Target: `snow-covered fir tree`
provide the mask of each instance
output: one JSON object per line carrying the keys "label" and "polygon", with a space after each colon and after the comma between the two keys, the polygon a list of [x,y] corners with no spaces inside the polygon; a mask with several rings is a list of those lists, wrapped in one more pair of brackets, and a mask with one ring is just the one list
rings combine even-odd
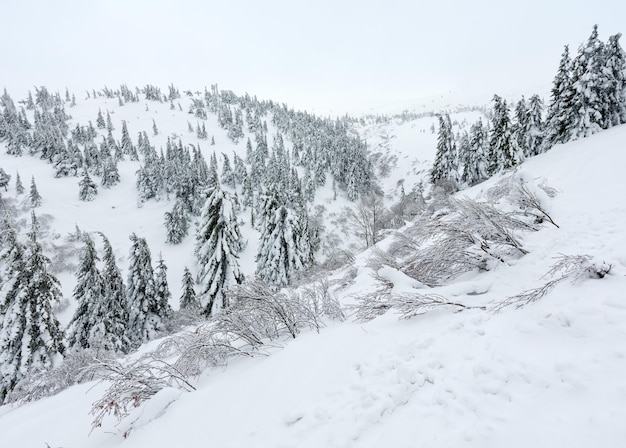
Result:
{"label": "snow-covered fir tree", "polygon": [[227,306],[225,289],[234,282],[241,283],[244,277],[239,268],[238,256],[243,247],[234,207],[235,198],[229,193],[223,190],[217,180],[206,192],[206,200],[202,212],[196,238],[196,250],[198,269],[198,282],[200,286],[199,296],[204,314],[209,316],[214,312]]}
{"label": "snow-covered fir tree", "polygon": [[38,191],[35,181],[34,175],[33,177],[32,175],[31,182],[29,196],[30,203],[31,207],[35,208],[41,206],[42,202],[42,198]]}
{"label": "snow-covered fir tree", "polygon": [[23,185],[18,171],[16,174],[15,187],[17,196],[18,195],[20,195],[24,193],[25,189]]}
{"label": "snow-covered fir tree", "polygon": [[445,116],[439,116],[439,128],[437,144],[437,150],[434,163],[430,176],[432,184],[438,184],[444,182],[449,182],[456,184],[458,177],[458,158],[456,146],[454,139],[450,117],[447,113]]}
{"label": "snow-covered fir tree", "polygon": [[6,192],[7,191],[11,176],[8,174],[0,167],[0,188],[4,188]]}
{"label": "snow-covered fir tree", "polygon": [[233,170],[232,171],[230,160],[227,154],[222,153],[223,159],[222,172],[221,179],[221,183],[229,187],[234,188],[236,184],[235,182],[235,178]]}
{"label": "snow-covered fir tree", "polygon": [[100,323],[105,316],[101,315],[100,304],[107,298],[103,297],[104,285],[102,277],[97,266],[98,258],[94,242],[87,233],[83,233],[82,238],[84,246],[80,256],[79,265],[76,274],[77,282],[73,293],[73,297],[78,306],[69,324],[67,332],[67,348],[89,348],[94,346],[99,342],[101,335],[93,331]]}
{"label": "snow-covered fir tree", "polygon": [[570,105],[574,119],[570,133],[571,139],[575,139],[587,137],[600,131],[604,125],[603,113],[607,102],[604,89],[606,81],[603,71],[604,65],[604,44],[599,40],[596,25],[586,43],[580,47],[577,55],[572,62],[571,74],[573,91]]}
{"label": "snow-covered fir tree", "polygon": [[460,154],[463,167],[463,172],[461,178],[462,182],[472,186],[483,181],[487,178],[487,163],[486,161],[488,148],[487,139],[487,132],[480,118],[470,129],[467,151],[463,150]]}
{"label": "snow-covered fir tree", "polygon": [[487,174],[490,176],[503,169],[509,169],[519,163],[519,156],[514,152],[514,148],[511,143],[511,123],[508,106],[505,100],[497,95],[493,96],[493,111],[492,124],[489,136],[488,157]]}
{"label": "snow-covered fir tree", "polygon": [[179,301],[180,305],[179,306],[181,311],[195,313],[199,311],[200,307],[195,291],[194,286],[195,281],[192,274],[187,266],[185,267],[182,279],[182,294]]}
{"label": "snow-covered fir tree", "polygon": [[523,96],[515,105],[513,122],[511,128],[511,138],[512,152],[518,157],[520,162],[531,156],[528,144],[530,129],[529,112],[527,102]]}
{"label": "snow-covered fir tree", "polygon": [[543,102],[539,96],[535,94],[529,99],[528,106],[527,140],[526,146],[528,149],[529,155],[532,156],[539,154],[544,149],[543,142],[545,134],[545,124],[543,120]]}
{"label": "snow-covered fir tree", "polygon": [[111,157],[107,157],[102,164],[102,180],[101,180],[103,188],[109,188],[119,183],[120,181],[120,177],[116,160]]}
{"label": "snow-covered fir tree", "polygon": [[101,109],[99,109],[96,121],[96,124],[99,129],[103,129],[106,127],[106,123],[102,114]]}
{"label": "snow-covered fir tree", "polygon": [[133,346],[138,346],[147,341],[154,338],[163,326],[163,321],[166,311],[161,309],[161,304],[158,299],[155,287],[151,256],[146,240],[137,236],[133,233],[130,237],[132,243],[129,255],[129,264],[126,288],[127,307],[129,314],[129,321],[127,329],[127,334]]}
{"label": "snow-covered fir tree", "polygon": [[154,270],[154,276],[156,296],[159,303],[159,307],[161,311],[161,315],[166,318],[171,315],[172,309],[170,305],[171,293],[168,285],[167,276],[167,267],[161,254],[159,254],[159,258],[156,266]]}
{"label": "snow-covered fir tree", "polygon": [[558,69],[553,81],[550,103],[548,107],[546,121],[546,132],[543,143],[543,151],[547,150],[556,144],[560,143],[564,143],[570,140],[570,131],[574,119],[571,108],[573,92],[572,81],[570,72],[572,63],[569,52],[569,46],[566,45],[563,50]]}
{"label": "snow-covered fir tree", "polygon": [[165,213],[166,241],[167,243],[176,244],[180,243],[188,233],[189,225],[189,216],[188,207],[182,200],[177,199],[173,207],[172,211]]}
{"label": "snow-covered fir tree", "polygon": [[86,168],[83,171],[83,176],[79,184],[79,199],[83,201],[92,201],[97,194],[97,187],[95,183],[91,178]]}
{"label": "snow-covered fir tree", "polygon": [[13,266],[16,277],[7,290],[4,300],[4,313],[0,328],[0,402],[4,402],[17,383],[35,369],[44,370],[52,368],[59,360],[65,349],[63,343],[63,332],[52,310],[53,304],[60,302],[62,297],[59,281],[49,272],[50,260],[44,254],[38,239],[38,226],[34,211],[31,215],[31,230],[27,235],[28,239],[23,259],[15,261],[21,265]]}
{"label": "snow-covered fir tree", "polygon": [[607,128],[613,126],[626,123],[626,55],[619,42],[622,33],[615,34],[617,35],[610,36],[605,47],[605,56],[604,71],[607,81],[605,96],[607,104],[605,106],[605,122],[603,127]]}
{"label": "snow-covered fir tree", "polygon": [[308,266],[312,260],[312,252],[306,223],[302,222],[303,215],[285,206],[280,200],[278,194],[274,192],[273,194],[266,194],[263,200],[262,218],[260,227],[261,235],[258,252],[256,258],[257,265],[256,274],[267,283],[277,286],[283,286],[288,285],[295,273]]}
{"label": "snow-covered fir tree", "polygon": [[131,345],[126,329],[129,321],[128,303],[126,299],[126,292],[125,287],[121,273],[117,265],[111,244],[104,234],[99,233],[103,243],[102,268],[101,272],[104,288],[103,296],[106,298],[106,311],[102,314],[106,316],[105,323],[105,339],[104,347],[109,350],[125,353],[127,353]]}

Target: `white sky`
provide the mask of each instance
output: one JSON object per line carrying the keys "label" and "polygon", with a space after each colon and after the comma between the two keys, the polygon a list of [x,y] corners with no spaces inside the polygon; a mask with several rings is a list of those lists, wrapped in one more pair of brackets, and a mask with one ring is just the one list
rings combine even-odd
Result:
{"label": "white sky", "polygon": [[171,82],[183,89],[204,87],[216,82],[223,88],[254,94],[321,113],[343,113],[388,104],[410,104],[420,99],[452,93],[460,99],[488,101],[493,93],[514,95],[548,91],[564,44],[569,43],[574,49],[589,36],[593,24],[598,22],[601,39],[626,30],[626,0],[523,0],[514,2],[491,0],[374,1],[370,0],[232,0],[228,1],[172,0],[70,0],[4,1],[0,13],[0,84],[19,97],[35,84],[62,91],[66,85],[81,98],[85,89],[152,83],[165,86]]}

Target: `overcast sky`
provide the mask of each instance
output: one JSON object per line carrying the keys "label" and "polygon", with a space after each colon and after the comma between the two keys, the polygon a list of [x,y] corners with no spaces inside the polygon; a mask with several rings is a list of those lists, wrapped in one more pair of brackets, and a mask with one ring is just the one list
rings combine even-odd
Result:
{"label": "overcast sky", "polygon": [[268,98],[321,113],[352,111],[386,104],[411,102],[452,92],[460,98],[489,98],[493,93],[528,95],[549,88],[565,43],[576,49],[590,34],[593,24],[598,22],[601,40],[616,32],[626,32],[626,0],[521,0],[513,2],[490,0],[375,1],[371,0],[233,0],[227,1],[185,0],[169,1],[149,0],[67,0],[11,1],[4,1],[0,14],[0,83],[17,97],[34,85],[45,85],[56,90],[67,86],[81,98],[85,89],[152,83],[164,86],[172,82],[182,89],[198,89],[216,82],[223,88]]}

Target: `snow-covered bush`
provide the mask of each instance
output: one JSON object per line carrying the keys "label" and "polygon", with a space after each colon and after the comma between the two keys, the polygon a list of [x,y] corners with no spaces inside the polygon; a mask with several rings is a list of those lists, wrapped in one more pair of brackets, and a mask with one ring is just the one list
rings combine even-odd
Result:
{"label": "snow-covered bush", "polygon": [[110,383],[104,394],[92,407],[91,413],[94,417],[92,428],[100,427],[106,415],[112,415],[119,421],[129,416],[133,409],[139,406],[163,389],[171,387],[187,391],[194,390],[193,378],[208,367],[224,366],[234,357],[264,355],[263,347],[284,338],[294,338],[302,331],[308,329],[319,331],[324,325],[323,318],[343,320],[345,316],[338,302],[330,293],[327,282],[320,282],[308,288],[276,293],[269,286],[257,281],[234,287],[229,290],[231,305],[204,324],[166,339],[152,352],[128,364],[117,361],[102,361],[93,365],[92,372],[103,381]]}
{"label": "snow-covered bush", "polygon": [[595,262],[591,256],[587,255],[561,255],[542,278],[547,279],[546,283],[539,287],[522,292],[492,305],[490,310],[496,313],[510,306],[512,306],[518,309],[535,302],[541,299],[552,289],[558,284],[563,281],[569,279],[574,283],[591,278],[600,279],[605,277],[612,270],[612,265],[604,262]]}
{"label": "snow-covered bush", "polygon": [[461,274],[475,269],[488,270],[495,264],[504,263],[510,259],[527,253],[517,235],[521,232],[538,230],[533,224],[527,222],[514,214],[501,212],[490,204],[467,199],[449,199],[446,214],[421,218],[403,232],[396,233],[395,240],[384,253],[385,264],[398,266],[404,273],[430,286],[438,285]]}

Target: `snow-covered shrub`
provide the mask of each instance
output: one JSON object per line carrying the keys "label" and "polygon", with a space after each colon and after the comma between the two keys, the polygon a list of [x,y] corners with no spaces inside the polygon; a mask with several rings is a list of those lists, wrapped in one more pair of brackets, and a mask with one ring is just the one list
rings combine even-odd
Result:
{"label": "snow-covered shrub", "polygon": [[175,388],[187,391],[195,390],[192,378],[208,367],[223,366],[233,357],[264,355],[263,347],[272,342],[287,337],[295,338],[302,330],[309,329],[318,330],[323,327],[323,318],[343,320],[344,315],[338,302],[331,294],[325,281],[299,291],[274,292],[269,286],[257,281],[234,287],[229,290],[231,305],[204,324],[166,339],[152,352],[128,364],[117,361],[100,361],[91,369],[101,380],[110,383],[104,394],[92,407],[91,413],[94,417],[92,428],[100,427],[106,415],[112,415],[119,421],[129,416],[133,410],[165,388]]}
{"label": "snow-covered shrub", "polygon": [[611,271],[612,265],[604,262],[594,262],[591,256],[587,255],[561,255],[542,278],[547,279],[545,284],[537,288],[531,289],[510,297],[493,305],[490,310],[496,313],[509,306],[513,306],[517,309],[539,300],[558,284],[564,280],[569,279],[574,283],[591,278],[599,279],[603,278]]}
{"label": "snow-covered shrub", "polygon": [[38,400],[44,397],[53,395],[73,385],[92,380],[94,376],[94,366],[97,362],[96,355],[102,359],[106,359],[110,354],[100,353],[90,349],[79,349],[65,354],[63,362],[53,369],[45,370],[36,370],[21,380],[7,397],[7,402],[25,403]]}
{"label": "snow-covered shrub", "polygon": [[399,319],[409,319],[419,315],[425,314],[433,310],[441,308],[450,308],[456,311],[460,311],[468,309],[478,309],[485,310],[485,308],[465,305],[461,303],[452,301],[438,294],[405,293],[399,294],[395,294],[383,289],[359,296],[356,302],[351,308],[354,312],[354,317],[361,322],[365,322],[373,319],[385,313],[391,309],[395,310],[399,315]]}
{"label": "snow-covered shrub", "polygon": [[467,199],[449,199],[446,213],[432,217],[421,218],[403,232],[396,233],[395,240],[385,252],[385,264],[398,266],[401,271],[427,285],[434,286],[474,269],[489,270],[494,264],[505,263],[507,259],[523,255],[527,253],[517,235],[523,231],[536,231],[536,227],[513,214],[501,212],[490,204]]}

